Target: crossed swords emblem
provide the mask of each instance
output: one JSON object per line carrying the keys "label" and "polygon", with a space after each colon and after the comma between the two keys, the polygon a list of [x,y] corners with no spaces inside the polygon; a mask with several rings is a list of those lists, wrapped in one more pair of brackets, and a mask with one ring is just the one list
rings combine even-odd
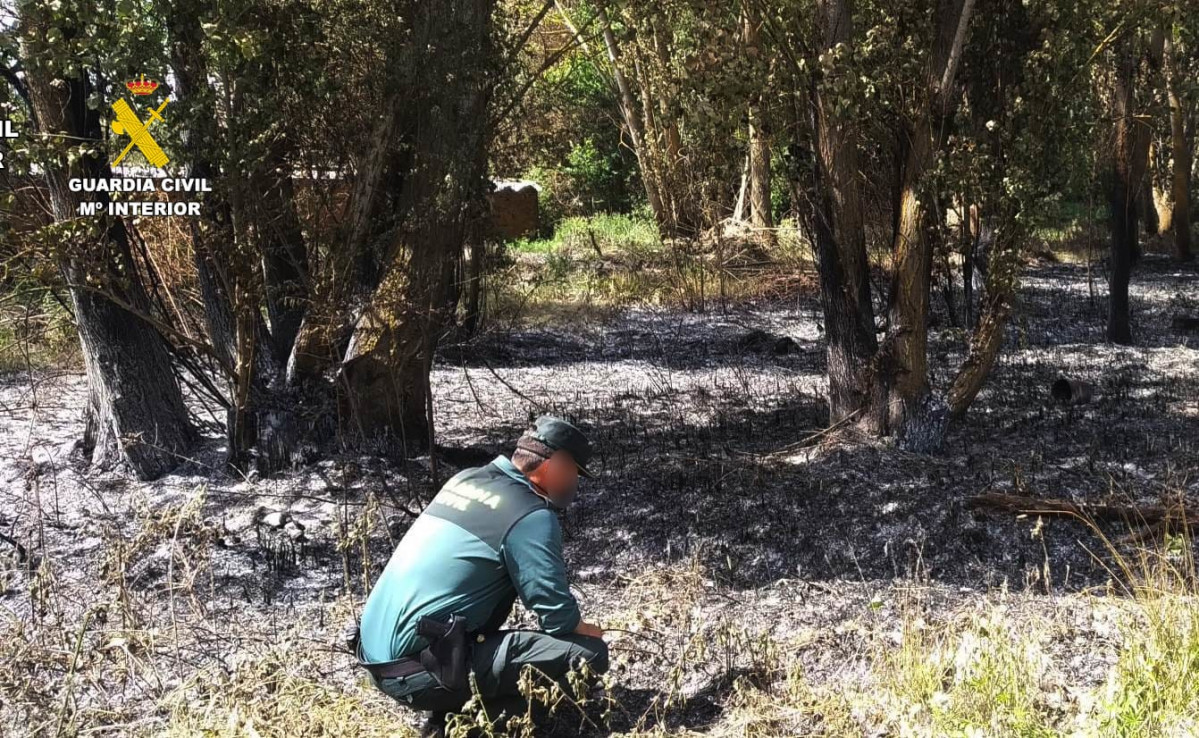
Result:
{"label": "crossed swords emblem", "polygon": [[130,142],[111,165],[116,166],[127,156],[135,145],[152,166],[161,168],[170,160],[148,132],[149,127],[156,121],[166,123],[160,115],[170,99],[164,100],[158,108],[146,107],[149,115],[144,124],[134,111],[123,98],[119,98],[111,105],[118,117],[110,123],[113,130],[117,135],[130,135]]}

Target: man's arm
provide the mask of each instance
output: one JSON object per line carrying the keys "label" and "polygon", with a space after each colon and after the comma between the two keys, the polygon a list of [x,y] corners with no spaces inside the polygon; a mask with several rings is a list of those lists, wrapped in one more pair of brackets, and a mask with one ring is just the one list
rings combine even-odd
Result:
{"label": "man's arm", "polygon": [[577,602],[569,589],[562,551],[562,533],[557,517],[550,509],[535,511],[521,519],[509,532],[504,544],[503,553],[509,574],[525,607],[536,614],[543,631],[552,635],[560,635],[575,632],[583,623]]}

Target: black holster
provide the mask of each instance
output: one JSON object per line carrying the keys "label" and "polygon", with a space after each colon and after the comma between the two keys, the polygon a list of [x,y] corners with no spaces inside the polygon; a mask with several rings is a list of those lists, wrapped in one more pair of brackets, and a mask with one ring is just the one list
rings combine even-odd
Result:
{"label": "black holster", "polygon": [[468,647],[466,629],[466,618],[454,614],[448,622],[441,622],[429,617],[422,617],[417,623],[417,634],[429,640],[431,644],[419,653],[419,659],[422,666],[438,681],[441,686],[454,691],[468,690]]}

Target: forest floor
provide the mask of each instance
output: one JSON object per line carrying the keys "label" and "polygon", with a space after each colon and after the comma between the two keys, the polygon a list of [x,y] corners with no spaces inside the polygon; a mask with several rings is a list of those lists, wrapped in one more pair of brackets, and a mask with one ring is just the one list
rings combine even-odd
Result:
{"label": "forest floor", "polygon": [[[85,381],[75,373],[6,375],[0,390],[0,735],[387,735],[414,727],[417,719],[374,691],[336,641],[415,512],[454,470],[507,452],[532,415],[560,412],[588,429],[598,449],[598,473],[564,517],[568,564],[585,617],[608,627],[614,665],[606,698],[561,709],[542,734],[885,735],[1182,735],[1196,732],[1195,664],[1199,662],[1199,613],[1189,572],[1190,540],[1153,542],[1161,556],[1116,541],[1132,526],[977,510],[968,501],[984,490],[1077,501],[1152,504],[1199,496],[1199,335],[1171,331],[1173,313],[1199,313],[1199,279],[1152,254],[1137,269],[1132,290],[1136,346],[1116,347],[1103,343],[1105,279],[1082,265],[1036,263],[1026,276],[1002,357],[981,396],[938,456],[915,456],[891,445],[820,432],[828,413],[822,399],[825,358],[816,295],[808,293],[697,314],[662,308],[622,309],[604,322],[490,332],[466,346],[446,347],[433,375],[440,455],[402,462],[343,454],[273,479],[233,478],[220,470],[221,442],[215,435],[173,474],[151,483],[85,469],[71,456],[81,425]],[[940,315],[930,348],[934,385],[943,389],[963,351],[963,334]],[[1060,375],[1085,380],[1097,390],[1090,403],[1068,408],[1050,402],[1049,387]],[[775,354],[776,338],[794,341]]]}

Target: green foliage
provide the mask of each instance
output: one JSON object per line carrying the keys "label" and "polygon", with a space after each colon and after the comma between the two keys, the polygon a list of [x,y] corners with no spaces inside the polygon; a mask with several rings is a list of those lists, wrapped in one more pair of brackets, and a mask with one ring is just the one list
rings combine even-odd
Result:
{"label": "green foliage", "polygon": [[575,184],[576,188],[587,202],[588,212],[603,212],[619,206],[624,183],[620,170],[622,161],[616,152],[603,152],[596,146],[595,137],[589,137],[573,146],[569,154],[563,171]]}
{"label": "green foliage", "polygon": [[[537,77],[529,80],[530,86],[499,132],[491,153],[493,171],[501,175],[536,181],[542,186],[542,227],[545,234],[551,234],[558,221],[565,217],[606,212],[629,212],[642,196],[635,154],[622,144],[617,103],[611,82],[596,61],[582,48],[573,48]],[[538,67],[551,59],[531,48],[522,54],[521,64],[510,71],[513,84],[532,76]],[[544,23],[555,27],[555,16],[551,15]]]}
{"label": "green foliage", "polygon": [[635,172],[629,169],[629,161],[617,150],[603,148],[594,135],[572,144],[563,162],[556,166],[535,166],[525,172],[523,178],[540,183],[540,217],[542,232],[551,235],[564,218],[610,213],[629,212],[635,200],[630,193],[633,184],[631,179]]}
{"label": "green foliage", "polygon": [[654,224],[644,213],[631,215],[615,213],[602,213],[589,217],[573,216],[565,219],[559,224],[552,238],[519,241],[512,245],[513,251],[548,254],[563,251],[579,252],[600,250],[604,255],[646,255],[661,249],[661,243]]}
{"label": "green foliage", "polygon": [[1103,734],[1117,736],[1168,736],[1192,734],[1199,729],[1199,691],[1194,687],[1199,673],[1199,607],[1192,597],[1166,594],[1147,600],[1140,612],[1133,615],[1125,631],[1126,644],[1109,679],[1101,702],[1100,719]]}
{"label": "green foliage", "polygon": [[959,631],[933,627],[917,617],[905,618],[900,645],[880,658],[877,669],[887,698],[883,702],[886,713],[897,722],[901,732],[950,736],[1054,736],[1052,711],[1046,706],[1039,682],[1046,658],[1037,645],[1015,629],[1001,608],[971,618],[967,626]]}
{"label": "green foliage", "polygon": [[1121,629],[1123,643],[1116,663],[1110,672],[1097,703],[1091,732],[1104,736],[1156,736],[1194,735],[1199,729],[1199,691],[1194,687],[1199,673],[1199,600],[1192,533],[1185,527],[1181,534],[1166,536],[1160,548],[1146,549],[1130,556],[1117,555],[1116,560],[1129,583],[1132,599],[1125,611]]}

